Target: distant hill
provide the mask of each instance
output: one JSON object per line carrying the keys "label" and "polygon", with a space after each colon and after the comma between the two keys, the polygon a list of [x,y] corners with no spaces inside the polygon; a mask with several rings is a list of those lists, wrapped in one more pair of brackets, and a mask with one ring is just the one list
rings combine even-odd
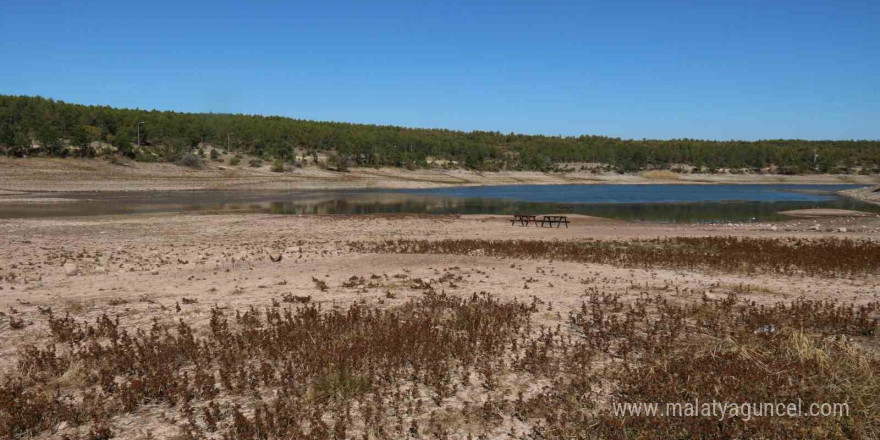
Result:
{"label": "distant hill", "polygon": [[[311,156],[331,152],[334,160],[351,166],[393,166],[415,168],[428,166],[428,158],[437,159],[433,163],[479,170],[548,170],[567,168],[613,170],[623,172],[650,169],[669,169],[676,172],[687,172],[695,168],[710,172],[723,169],[738,172],[769,170],[786,174],[850,172],[876,173],[880,164],[880,141],[829,140],[825,141],[784,140],[738,141],[716,141],[689,139],[657,140],[628,140],[599,136],[549,136],[477,131],[467,132],[448,130],[312,121],[274,116],[136,110],[74,104],[38,97],[0,95],[0,154],[19,156],[32,155],[95,155],[94,145],[112,145],[118,153],[142,161],[175,161],[196,146],[206,143],[224,149],[228,140],[230,150],[291,162],[298,155]],[[136,146],[139,121],[141,148]]]}

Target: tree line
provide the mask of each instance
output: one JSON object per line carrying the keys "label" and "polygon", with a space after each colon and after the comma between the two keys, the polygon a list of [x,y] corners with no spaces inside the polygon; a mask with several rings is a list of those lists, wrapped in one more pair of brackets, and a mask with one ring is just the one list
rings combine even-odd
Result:
{"label": "tree line", "polygon": [[[302,120],[284,117],[235,114],[195,113],[88,106],[39,97],[0,95],[0,153],[22,157],[36,154],[54,156],[93,156],[96,142],[114,146],[117,152],[138,160],[175,160],[201,143],[238,152],[285,161],[294,160],[297,154],[313,155],[319,152],[332,152],[352,165],[369,166],[426,167],[430,158],[446,160],[465,168],[481,170],[554,170],[565,164],[580,163],[604,164],[608,169],[623,172],[650,169],[673,169],[682,164],[710,170],[722,169],[751,170],[773,167],[784,173],[829,172],[850,172],[855,168],[877,173],[880,162],[880,140],[834,140],[814,141],[796,140],[722,141],[690,139],[654,140],[632,140],[599,136],[550,136],[478,131],[463,131]],[[140,147],[135,146],[140,125]]]}

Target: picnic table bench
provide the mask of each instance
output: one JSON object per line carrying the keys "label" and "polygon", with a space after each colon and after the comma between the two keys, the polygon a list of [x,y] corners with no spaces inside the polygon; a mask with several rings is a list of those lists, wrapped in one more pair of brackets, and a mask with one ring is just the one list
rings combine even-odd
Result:
{"label": "picnic table bench", "polygon": [[540,220],[534,215],[527,215],[515,214],[511,220],[511,225],[514,225],[518,223],[522,226],[527,226],[531,223],[533,223],[537,226],[543,227],[547,226],[552,228],[554,223],[558,229],[564,223],[567,229],[569,223],[567,216],[555,215],[544,215]]}

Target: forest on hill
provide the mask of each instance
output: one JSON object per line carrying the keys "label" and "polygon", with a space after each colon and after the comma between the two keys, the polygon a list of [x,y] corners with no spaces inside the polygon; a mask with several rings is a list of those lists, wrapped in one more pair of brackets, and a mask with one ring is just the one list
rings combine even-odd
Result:
{"label": "forest on hill", "polygon": [[[319,152],[332,153],[335,158],[353,166],[391,166],[415,168],[428,166],[428,158],[441,159],[469,169],[484,170],[555,170],[563,164],[578,163],[605,164],[609,170],[624,172],[648,169],[674,169],[683,164],[711,171],[722,169],[758,171],[772,166],[781,173],[848,172],[877,173],[880,166],[880,140],[838,140],[816,141],[794,140],[720,141],[689,139],[655,140],[630,140],[598,136],[550,136],[478,131],[464,132],[460,131],[303,120],[284,117],[234,114],[198,113],[113,108],[106,106],[87,106],[39,97],[0,95],[0,153],[12,156],[95,156],[95,145],[112,145],[118,153],[136,160],[174,162],[202,143],[233,151],[281,161],[294,161],[297,154],[315,155]],[[137,147],[139,129],[141,147]]]}

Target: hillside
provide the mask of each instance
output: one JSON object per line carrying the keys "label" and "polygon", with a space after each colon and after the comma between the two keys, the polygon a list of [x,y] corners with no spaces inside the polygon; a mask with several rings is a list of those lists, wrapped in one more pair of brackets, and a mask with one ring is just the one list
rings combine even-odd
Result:
{"label": "hillside", "polygon": [[441,166],[485,171],[508,170],[534,170],[547,171],[561,168],[576,171],[628,172],[655,169],[669,169],[678,173],[705,172],[804,174],[809,173],[876,173],[880,164],[880,141],[829,140],[825,141],[779,140],[747,141],[717,141],[686,139],[660,140],[628,140],[598,136],[563,137],[477,131],[471,132],[300,120],[286,117],[122,109],[74,104],[38,97],[0,95],[0,153],[12,156],[92,156],[103,153],[118,153],[142,162],[174,162],[200,145],[207,145],[294,165],[298,159],[309,158],[314,162],[320,154],[328,154],[329,166],[405,167],[411,169]]}

